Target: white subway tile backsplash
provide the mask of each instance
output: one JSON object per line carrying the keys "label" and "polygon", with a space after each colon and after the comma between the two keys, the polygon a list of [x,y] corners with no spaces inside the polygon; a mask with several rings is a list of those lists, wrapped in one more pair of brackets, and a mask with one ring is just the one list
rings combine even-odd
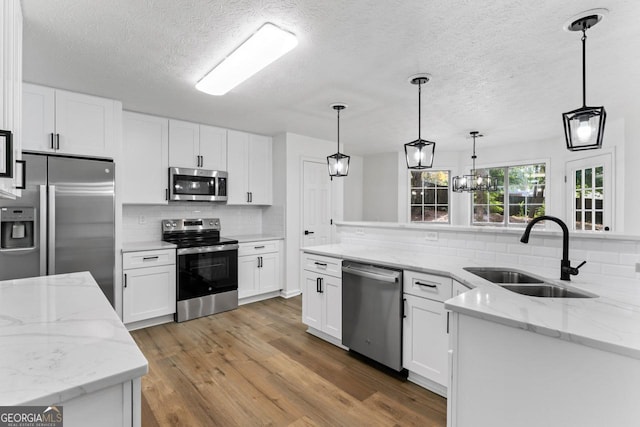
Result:
{"label": "white subway tile backsplash", "polygon": [[605,276],[612,276],[630,278],[635,278],[636,276],[635,268],[630,266],[615,265],[609,264],[602,264],[602,274]]}
{"label": "white subway tile backsplash", "polygon": [[545,258],[539,256],[525,255],[520,255],[518,259],[518,264],[534,267],[543,267],[544,265]]}
{"label": "white subway tile backsplash", "polygon": [[599,251],[587,251],[586,261],[593,261],[603,263],[615,264],[619,264],[620,260],[619,253],[617,252],[606,252],[597,250]]}
{"label": "white subway tile backsplash", "polygon": [[531,246],[527,244],[518,243],[516,244],[508,244],[507,247],[507,251],[512,254],[519,254],[528,255],[532,253],[532,246]]}

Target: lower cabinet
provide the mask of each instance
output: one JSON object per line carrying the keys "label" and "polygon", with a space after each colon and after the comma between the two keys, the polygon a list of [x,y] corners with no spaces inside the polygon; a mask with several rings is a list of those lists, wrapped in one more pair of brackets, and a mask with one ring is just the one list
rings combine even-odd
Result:
{"label": "lower cabinet", "polygon": [[408,271],[404,271],[404,292],[405,316],[403,326],[403,367],[409,371],[409,379],[435,392],[444,396],[449,383],[448,355],[449,345],[449,313],[444,307],[444,301],[452,297],[452,279],[434,275]]}
{"label": "lower cabinet", "polygon": [[175,253],[174,249],[166,250],[144,251],[123,253],[123,323],[129,324],[174,314],[176,310],[176,276]]}
{"label": "lower cabinet", "polygon": [[303,311],[303,323],[314,329],[340,341],[342,337],[342,285],[341,268],[342,260],[328,257],[304,254],[302,263],[304,270],[302,271]]}
{"label": "lower cabinet", "polygon": [[279,239],[271,241],[262,241],[241,243],[238,252],[238,295],[239,299],[255,297],[277,291],[281,289],[281,266],[280,243]]}

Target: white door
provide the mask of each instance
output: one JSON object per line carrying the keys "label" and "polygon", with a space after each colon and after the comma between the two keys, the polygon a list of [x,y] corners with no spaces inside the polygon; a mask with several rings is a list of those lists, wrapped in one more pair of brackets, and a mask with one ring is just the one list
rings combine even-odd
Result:
{"label": "white door", "polygon": [[227,130],[211,126],[199,125],[200,132],[199,143],[201,159],[201,166],[205,169],[212,170],[227,171]]}
{"label": "white door", "polygon": [[57,138],[56,143],[56,151],[60,153],[112,158],[114,154],[114,110],[115,102],[111,100],[67,91],[55,90],[55,118]]}
{"label": "white door", "polygon": [[168,176],[168,119],[124,111],[123,116],[123,165],[124,185],[122,189],[123,197],[123,203],[146,204],[167,204],[166,192]]}
{"label": "white door", "polygon": [[302,228],[301,232],[303,236],[302,247],[326,244],[331,243],[331,187],[326,162],[303,160],[303,215]]}
{"label": "white door", "polygon": [[162,266],[125,270],[124,274],[125,285],[123,289],[123,322],[128,323],[174,313],[176,301],[176,289],[175,282],[176,268],[174,264]]}
{"label": "white door", "polygon": [[45,152],[54,151],[54,143],[52,139],[55,132],[54,114],[55,104],[54,90],[50,88],[24,83],[23,88],[23,149],[32,151]]}
{"label": "white door", "polygon": [[572,161],[566,163],[567,195],[568,204],[567,208],[568,222],[573,226],[569,227],[574,230],[595,231],[614,231],[613,216],[613,210],[614,200],[613,185],[612,153],[604,153]]}
{"label": "white door", "polygon": [[176,120],[169,120],[169,167],[196,168],[199,164],[199,125],[194,123],[187,122]]}

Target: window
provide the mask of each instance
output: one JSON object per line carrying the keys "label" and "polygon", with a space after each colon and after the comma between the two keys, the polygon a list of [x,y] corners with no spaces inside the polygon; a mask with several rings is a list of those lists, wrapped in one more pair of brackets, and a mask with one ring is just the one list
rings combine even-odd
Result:
{"label": "window", "polygon": [[482,169],[478,169],[476,173],[480,175],[488,174],[492,177],[497,178],[498,190],[494,192],[473,192],[472,223],[476,225],[484,224],[491,225],[504,225],[508,226],[525,224],[534,218],[545,214],[545,200],[546,166],[544,162],[535,164],[511,166]]}
{"label": "window", "polygon": [[436,222],[449,223],[449,190],[450,172],[442,170],[437,171],[432,170],[428,171],[410,171],[410,222]]}
{"label": "window", "polygon": [[573,229],[581,231],[602,231],[612,229],[612,218],[611,214],[612,208],[611,173],[611,153],[568,162],[567,163],[568,198],[569,202],[569,218],[573,218]]}

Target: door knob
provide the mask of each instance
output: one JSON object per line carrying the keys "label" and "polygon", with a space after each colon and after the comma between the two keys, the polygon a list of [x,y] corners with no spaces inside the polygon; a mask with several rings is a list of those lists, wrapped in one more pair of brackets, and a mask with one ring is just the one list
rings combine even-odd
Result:
{"label": "door knob", "polygon": [[307,235],[314,234],[314,232],[307,230],[305,230],[304,233],[304,235]]}

